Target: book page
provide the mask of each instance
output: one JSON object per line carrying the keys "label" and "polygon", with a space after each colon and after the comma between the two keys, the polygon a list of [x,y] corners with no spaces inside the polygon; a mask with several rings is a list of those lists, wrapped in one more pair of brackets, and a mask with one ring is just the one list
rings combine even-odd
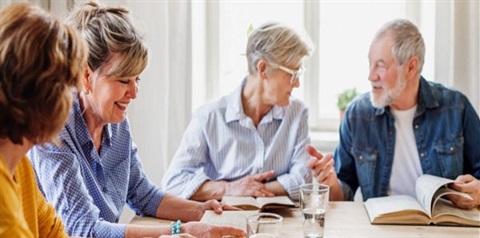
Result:
{"label": "book page", "polygon": [[291,199],[287,196],[277,196],[273,197],[258,197],[256,198],[258,205],[262,208],[264,208],[264,206],[275,205],[282,205],[288,207],[295,207],[295,205]]}
{"label": "book page", "polygon": [[[470,200],[474,200],[473,199],[469,194],[456,191],[447,187],[442,187],[436,191],[433,197],[433,203],[432,208],[435,209],[437,201],[442,197],[445,195],[453,194],[456,195],[463,197]],[[432,212],[433,215],[433,210]]]}
{"label": "book page", "polygon": [[200,221],[208,224],[222,226],[230,226],[238,228],[243,230],[246,231],[246,217],[249,215],[257,213],[257,211],[223,211],[221,215],[217,214],[212,210],[206,210]]}
{"label": "book page", "polygon": [[255,198],[246,196],[223,196],[222,201],[222,203],[237,207],[244,210],[259,210],[262,206],[258,205],[257,201]]}
{"label": "book page", "polygon": [[427,213],[431,218],[432,212],[432,205],[434,198],[435,193],[440,187],[445,186],[450,183],[454,182],[453,180],[439,177],[431,175],[426,174],[421,176],[417,179],[416,186],[416,191],[417,199],[423,207]]}
{"label": "book page", "polygon": [[468,210],[458,208],[453,205],[449,200],[443,199],[439,199],[433,209],[433,220],[435,224],[442,223],[448,223],[452,224],[454,223],[462,225],[467,225],[480,226],[480,208],[475,208]]}
{"label": "book page", "polygon": [[[424,210],[415,198],[409,196],[403,195],[398,195],[394,196],[390,196],[373,198],[369,198],[364,204],[370,219],[370,223],[391,223],[396,224],[393,220],[397,219],[398,220],[402,219],[405,220],[405,216],[413,221],[416,213],[417,214],[421,213],[425,219],[416,219],[421,220],[425,223],[428,223],[427,215]],[[391,218],[387,221],[381,219],[381,217],[388,217]],[[403,213],[404,217],[400,217]]]}

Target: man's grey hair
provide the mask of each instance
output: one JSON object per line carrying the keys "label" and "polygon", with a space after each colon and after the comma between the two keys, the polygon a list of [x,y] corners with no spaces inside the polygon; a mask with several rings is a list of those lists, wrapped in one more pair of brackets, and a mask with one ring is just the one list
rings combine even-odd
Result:
{"label": "man's grey hair", "polygon": [[412,56],[417,56],[419,60],[418,69],[418,74],[420,75],[424,64],[425,54],[425,46],[423,38],[417,27],[411,22],[405,19],[395,19],[384,24],[381,28],[376,34],[374,39],[377,39],[387,33],[391,33],[394,41],[394,45],[392,49],[392,53],[396,60],[402,65],[409,60]]}

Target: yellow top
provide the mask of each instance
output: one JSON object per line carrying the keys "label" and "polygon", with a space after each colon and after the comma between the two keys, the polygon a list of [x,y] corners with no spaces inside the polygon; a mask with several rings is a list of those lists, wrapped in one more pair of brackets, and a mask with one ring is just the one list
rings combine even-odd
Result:
{"label": "yellow top", "polygon": [[17,167],[13,179],[8,169],[2,156],[0,156],[0,237],[68,237],[64,230],[64,226],[60,218],[56,214],[52,205],[48,204],[38,188],[33,169],[27,157],[22,158]]}

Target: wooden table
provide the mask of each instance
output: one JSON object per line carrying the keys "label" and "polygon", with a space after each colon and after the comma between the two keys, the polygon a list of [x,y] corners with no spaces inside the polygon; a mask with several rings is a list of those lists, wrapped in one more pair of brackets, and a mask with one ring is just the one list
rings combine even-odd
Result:
{"label": "wooden table", "polygon": [[[358,237],[372,238],[379,237],[431,237],[433,238],[442,237],[468,238],[467,237],[480,238],[480,228],[474,227],[429,226],[390,225],[371,225],[368,218],[362,202],[330,202],[326,217],[324,238],[328,238],[345,237],[343,238]],[[280,211],[275,211],[284,217],[284,221],[282,225],[282,232],[280,237],[290,238],[299,238],[303,237],[303,227],[302,229],[303,218],[301,212],[297,209],[288,209]],[[134,217],[130,223],[135,224],[156,225],[161,224],[169,224],[169,221],[152,218],[138,217]]]}

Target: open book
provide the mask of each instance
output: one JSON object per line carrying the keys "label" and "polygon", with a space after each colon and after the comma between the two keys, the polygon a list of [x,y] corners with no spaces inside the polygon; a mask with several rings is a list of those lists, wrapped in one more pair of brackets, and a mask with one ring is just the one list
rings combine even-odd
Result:
{"label": "open book", "polygon": [[372,224],[422,224],[426,225],[430,224],[453,225],[476,226],[480,226],[480,209],[476,208],[465,210],[456,207],[448,200],[441,197],[449,194],[455,194],[472,200],[471,196],[448,188],[448,184],[454,183],[453,180],[430,175],[423,175],[417,179],[416,186],[416,198],[408,196],[401,195],[373,198],[368,199],[364,204]]}
{"label": "open book", "polygon": [[262,211],[284,207],[295,207],[294,202],[287,196],[262,197],[258,197],[256,198],[252,197],[240,196],[223,196],[222,201],[224,203],[232,206],[237,207],[243,210],[260,210]]}

